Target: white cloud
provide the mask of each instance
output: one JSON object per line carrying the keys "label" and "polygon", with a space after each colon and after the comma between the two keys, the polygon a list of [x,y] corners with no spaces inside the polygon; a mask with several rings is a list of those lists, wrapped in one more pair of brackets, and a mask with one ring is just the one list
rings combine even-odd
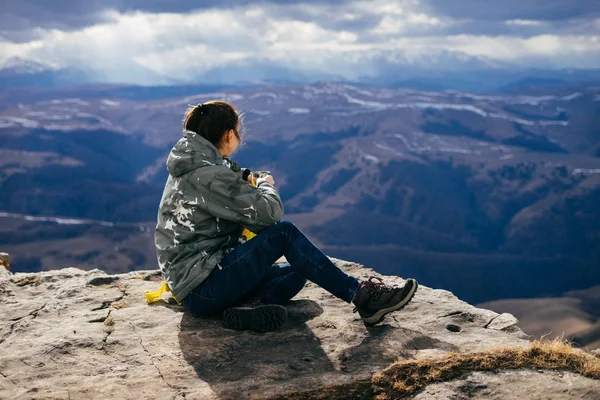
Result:
{"label": "white cloud", "polygon": [[534,20],[514,19],[513,20],[509,20],[505,21],[505,24],[509,25],[528,26],[539,26],[543,23],[540,21]]}
{"label": "white cloud", "polygon": [[[207,9],[185,14],[136,12],[123,14],[112,11],[105,14],[102,23],[73,31],[37,30],[39,39],[22,43],[0,42],[0,57],[20,56],[66,66],[89,67],[106,70],[108,74],[119,76],[120,72],[138,65],[158,73],[181,79],[189,79],[213,68],[233,65],[248,60],[263,60],[275,62],[279,65],[311,71],[333,72],[348,77],[364,75],[370,71],[356,71],[356,65],[367,66],[383,54],[389,60],[413,63],[424,62],[435,66],[438,51],[456,51],[472,56],[532,65],[567,67],[598,67],[600,56],[600,18],[587,23],[594,28],[587,34],[562,34],[546,33],[528,37],[455,33],[469,21],[453,19],[435,14],[415,0],[377,0],[367,1],[359,0],[342,6],[322,4],[250,5],[224,9]],[[528,19],[511,19],[498,24],[518,28],[546,27],[547,23]]]}
{"label": "white cloud", "polygon": [[[599,67],[598,61],[600,57],[600,45],[599,36],[571,36],[541,35],[529,38],[510,37],[506,36],[492,37],[465,35],[458,35],[453,37],[449,37],[442,41],[443,46],[450,49],[464,52],[471,55],[488,57],[494,59],[514,61],[531,62],[536,59],[549,61],[559,66]],[[580,58],[571,58],[574,56],[589,56],[589,63],[584,65]],[[570,65],[569,61],[577,61],[576,65]]]}
{"label": "white cloud", "polygon": [[440,25],[441,21],[438,18],[427,15],[428,14],[418,13],[419,14],[410,13],[408,16],[408,20],[409,22],[414,24],[433,25],[435,26]]}

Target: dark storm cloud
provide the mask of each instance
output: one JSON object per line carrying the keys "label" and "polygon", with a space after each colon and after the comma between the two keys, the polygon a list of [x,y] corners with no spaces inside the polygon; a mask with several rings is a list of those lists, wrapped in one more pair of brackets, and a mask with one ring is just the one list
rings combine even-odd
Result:
{"label": "dark storm cloud", "polygon": [[[272,12],[282,18],[287,18],[307,22],[312,22],[324,28],[339,31],[362,32],[373,28],[377,26],[383,17],[383,15],[370,13],[358,12],[353,8],[350,1],[346,1],[346,5],[340,4],[345,1],[329,2],[322,2],[318,7],[304,7],[311,2],[285,3],[287,7],[279,7],[275,6]],[[346,14],[351,14],[353,18],[346,18]],[[317,4],[317,2],[312,2],[312,4]]]}
{"label": "dark storm cloud", "polygon": [[[414,24],[399,34],[404,37],[446,36],[463,34],[472,35],[529,37],[546,34],[561,35],[587,35],[599,32],[598,24],[594,24],[594,19],[600,17],[600,0],[508,0],[493,2],[486,0],[422,0],[420,4],[414,8],[401,6],[406,11],[417,13],[424,13],[441,21],[440,25]],[[363,11],[358,17],[350,0],[344,5],[322,3],[316,11],[302,7],[302,1],[278,10],[289,18],[315,23],[322,27],[335,30],[346,30],[359,34],[359,42],[375,42],[381,36],[373,30],[386,14],[370,14]],[[353,13],[356,18],[347,20],[342,17],[348,12]],[[404,24],[406,16],[399,15],[398,25]]]}
{"label": "dark storm cloud", "polygon": [[600,1],[595,0],[494,0],[427,0],[426,3],[435,14],[457,19],[492,20],[510,20],[514,19],[531,20],[556,21],[579,18],[586,19],[600,16]]}
{"label": "dark storm cloud", "polygon": [[[152,13],[162,12],[185,13],[203,9],[217,8],[224,9],[237,6],[264,5],[267,13],[275,17],[313,22],[326,29],[351,31],[359,34],[361,40],[375,40],[378,36],[372,31],[385,15],[366,12],[362,9],[354,9],[352,0],[264,0],[260,1],[244,0],[40,0],[0,0],[0,38],[13,42],[25,42],[39,37],[43,32],[35,28],[56,29],[68,31],[104,22],[111,17],[105,13],[110,10],[121,12],[142,11]],[[600,17],[600,0],[423,0],[410,11],[424,13],[452,23],[435,26],[413,26],[408,30],[402,32],[402,36],[420,36],[466,34],[481,35],[503,35],[527,37],[548,33],[561,35],[566,34],[579,34],[584,35],[597,32],[599,27],[593,25],[593,20]],[[542,21],[537,25],[505,24],[505,20],[529,20]],[[353,18],[344,18],[347,13],[354,14]]]}
{"label": "dark storm cloud", "polygon": [[296,3],[309,4],[342,4],[346,0],[304,0],[300,1],[278,0],[259,1],[241,0],[93,0],[0,0],[0,26],[2,31],[20,31],[39,27],[44,28],[55,28],[65,30],[76,29],[102,21],[106,18],[102,12],[109,10],[115,10],[120,12],[141,11],[153,13],[161,12],[184,13],[202,9],[217,8],[227,8],[255,4],[292,4]]}
{"label": "dark storm cloud", "polygon": [[404,36],[449,36],[456,35],[495,36],[507,36],[525,38],[541,35],[548,34],[560,36],[573,35],[581,35],[583,36],[600,33],[599,26],[594,24],[593,19],[573,19],[557,21],[547,21],[519,19],[488,21],[471,19],[467,20],[458,20],[451,24],[446,26],[429,28],[430,29],[414,29],[410,32],[406,32]]}

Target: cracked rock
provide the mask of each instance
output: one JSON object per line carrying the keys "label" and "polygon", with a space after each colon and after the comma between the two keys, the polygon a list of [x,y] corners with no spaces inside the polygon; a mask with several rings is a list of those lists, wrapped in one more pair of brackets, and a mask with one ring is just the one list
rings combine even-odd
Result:
{"label": "cracked rock", "polygon": [[[160,283],[158,271],[146,271],[110,276],[98,270],[88,271],[70,268],[36,274],[40,279],[32,284],[17,285],[10,280],[31,282],[31,274],[13,274],[0,270],[0,290],[10,291],[12,304],[0,301],[0,397],[10,399],[146,399],[249,399],[344,382],[371,374],[398,360],[426,357],[439,357],[450,352],[481,351],[497,347],[525,346],[529,344],[517,326],[514,317],[474,307],[458,299],[449,292],[421,286],[414,300],[403,310],[391,315],[376,327],[366,328],[352,311],[352,306],[332,296],[313,284],[309,284],[288,304],[289,322],[279,330],[262,334],[224,329],[218,317],[196,318],[176,304],[161,302],[148,305],[143,294],[147,290],[158,290]],[[468,387],[464,381],[455,387],[439,387],[440,393],[452,389],[464,397],[466,391],[477,396],[494,386],[482,378],[470,378]],[[334,260],[346,272],[360,278],[379,274],[356,263]],[[404,281],[399,277],[383,277],[391,284],[403,285]],[[449,331],[446,326],[452,323],[462,326],[460,334]],[[591,391],[588,398],[598,398],[598,392]],[[561,383],[556,388],[569,389]]]}
{"label": "cracked rock", "polygon": [[488,329],[498,330],[500,331],[515,327],[518,323],[518,321],[512,314],[506,313],[502,313],[493,319],[487,326]]}

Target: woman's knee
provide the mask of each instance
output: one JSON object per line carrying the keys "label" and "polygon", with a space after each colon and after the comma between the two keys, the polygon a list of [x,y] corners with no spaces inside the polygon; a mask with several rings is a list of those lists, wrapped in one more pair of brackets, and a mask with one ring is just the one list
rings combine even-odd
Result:
{"label": "woman's knee", "polygon": [[300,232],[299,228],[292,222],[287,220],[279,222],[280,227],[285,231],[290,232]]}
{"label": "woman's knee", "polygon": [[286,277],[287,282],[286,285],[289,293],[288,296],[290,298],[294,297],[298,293],[304,288],[308,280],[297,272],[294,272]]}
{"label": "woman's knee", "polygon": [[304,287],[308,280],[298,272],[294,271],[287,275],[286,275],[285,279],[288,280],[290,286],[300,289]]}
{"label": "woman's knee", "polygon": [[308,281],[306,278],[298,278],[297,282],[299,290],[303,289]]}
{"label": "woman's knee", "polygon": [[264,301],[268,303],[284,304],[301,291],[304,287],[307,281],[308,280],[297,272],[291,272],[279,278],[272,279],[261,289],[260,298]]}

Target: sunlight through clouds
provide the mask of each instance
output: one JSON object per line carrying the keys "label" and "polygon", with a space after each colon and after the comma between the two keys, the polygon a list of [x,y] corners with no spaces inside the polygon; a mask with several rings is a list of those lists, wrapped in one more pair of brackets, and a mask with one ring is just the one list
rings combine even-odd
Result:
{"label": "sunlight through clouds", "polygon": [[[368,74],[373,71],[354,71],[358,69],[378,68],[377,60],[410,64],[429,63],[442,67],[445,63],[479,59],[484,64],[494,61],[522,66],[587,67],[600,67],[600,20],[597,15],[586,19],[583,11],[567,20],[533,18],[528,7],[519,18],[483,20],[463,15],[441,3],[410,0],[384,1],[380,0],[360,1],[274,3],[228,2],[229,6],[206,8],[199,7],[189,12],[149,12],[140,7],[136,10],[101,9],[97,2],[93,8],[97,22],[69,29],[30,27],[31,40],[11,41],[10,31],[3,31],[0,41],[0,59],[17,56],[64,67],[101,69],[116,79],[123,70],[134,71],[136,67],[178,80],[192,80],[213,69],[243,65],[268,65],[348,78]],[[24,27],[14,27],[21,34]]]}

